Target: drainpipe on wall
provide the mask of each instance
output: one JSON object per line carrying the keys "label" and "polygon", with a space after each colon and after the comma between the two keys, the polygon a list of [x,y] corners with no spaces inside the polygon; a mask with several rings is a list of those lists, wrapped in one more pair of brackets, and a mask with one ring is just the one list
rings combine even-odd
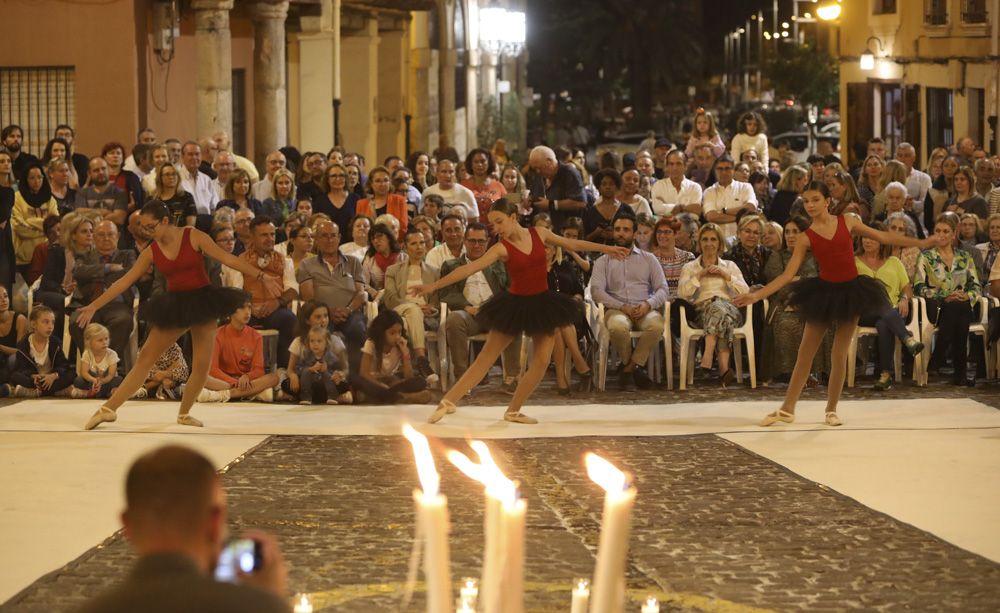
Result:
{"label": "drainpipe on wall", "polygon": [[990,18],[992,30],[991,45],[992,67],[992,114],[989,124],[991,128],[993,137],[992,150],[994,154],[1000,153],[1000,120],[1000,0],[992,0],[990,12]]}

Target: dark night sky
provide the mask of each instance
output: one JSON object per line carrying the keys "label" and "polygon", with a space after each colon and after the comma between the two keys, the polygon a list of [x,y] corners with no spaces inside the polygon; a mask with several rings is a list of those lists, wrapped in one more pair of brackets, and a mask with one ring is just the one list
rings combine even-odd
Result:
{"label": "dark night sky", "polygon": [[[703,10],[703,25],[705,37],[707,64],[710,71],[714,67],[721,67],[723,54],[723,46],[722,39],[725,34],[745,24],[750,15],[758,10],[762,10],[769,15],[769,10],[773,5],[773,0],[702,0]],[[779,4],[783,7],[788,4],[788,0],[782,0]]]}

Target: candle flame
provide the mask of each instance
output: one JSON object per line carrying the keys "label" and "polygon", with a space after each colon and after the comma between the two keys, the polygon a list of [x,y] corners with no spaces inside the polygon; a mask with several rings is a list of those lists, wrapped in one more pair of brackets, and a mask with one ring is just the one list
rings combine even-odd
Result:
{"label": "candle flame", "polygon": [[577,579],[577,585],[576,590],[579,592],[587,592],[589,588],[589,580],[585,579]]}
{"label": "candle flame", "polygon": [[439,492],[440,478],[435,468],[434,461],[427,438],[408,424],[404,424],[402,431],[404,436],[411,443],[417,466],[418,474],[424,495],[430,497],[436,496]]}
{"label": "candle flame", "polygon": [[626,474],[609,462],[594,453],[588,452],[585,456],[585,460],[587,471],[589,478],[599,485],[607,492],[621,492],[626,490],[628,486]]}
{"label": "candle flame", "polygon": [[464,454],[456,450],[449,450],[446,456],[461,472],[484,485],[488,495],[499,500],[506,506],[513,506],[518,498],[517,485],[506,477],[494,461],[487,446],[481,441],[474,440],[469,443],[479,457],[480,463],[475,463]]}

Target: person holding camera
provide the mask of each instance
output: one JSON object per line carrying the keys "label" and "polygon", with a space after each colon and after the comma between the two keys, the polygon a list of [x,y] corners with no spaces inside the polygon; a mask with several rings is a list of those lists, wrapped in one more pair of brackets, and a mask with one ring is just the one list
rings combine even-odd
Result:
{"label": "person holding camera", "polygon": [[80,609],[81,613],[106,613],[140,611],[151,613],[182,611],[187,613],[208,612],[233,612],[288,613],[290,609],[287,599],[287,569],[275,537],[258,531],[248,532],[243,538],[252,539],[254,550],[253,570],[244,573],[245,565],[235,572],[239,583],[217,582],[213,576],[227,538],[227,510],[225,491],[212,463],[202,455],[186,447],[169,445],[151,451],[135,461],[128,471],[125,485],[126,507],[121,517],[126,535],[139,558],[122,583],[95,597]]}

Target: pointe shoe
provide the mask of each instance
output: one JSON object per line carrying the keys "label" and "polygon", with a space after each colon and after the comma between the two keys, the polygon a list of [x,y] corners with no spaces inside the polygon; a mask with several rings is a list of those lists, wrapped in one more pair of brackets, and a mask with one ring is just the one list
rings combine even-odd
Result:
{"label": "pointe shoe", "polygon": [[795,413],[790,413],[779,409],[779,410],[766,416],[757,424],[762,427],[767,427],[779,422],[790,423],[794,422]]}
{"label": "pointe shoe", "polygon": [[442,399],[436,409],[427,420],[431,425],[439,421],[446,415],[456,413],[457,408],[452,402],[446,399]]}
{"label": "pointe shoe", "polygon": [[531,424],[537,424],[539,420],[528,416],[520,412],[508,412],[504,414],[504,420],[512,423]]}
{"label": "pointe shoe", "polygon": [[95,428],[103,422],[114,422],[117,418],[117,412],[105,406],[102,406],[88,421],[85,426],[85,430],[91,430]]}
{"label": "pointe shoe", "polygon": [[825,415],[825,421],[826,425],[834,427],[839,426],[843,423],[836,412],[827,412]]}
{"label": "pointe shoe", "polygon": [[326,401],[326,405],[337,405],[339,404],[337,400],[331,398]]}
{"label": "pointe shoe", "polygon": [[204,423],[189,414],[179,414],[177,418],[177,424],[195,427],[203,427]]}

